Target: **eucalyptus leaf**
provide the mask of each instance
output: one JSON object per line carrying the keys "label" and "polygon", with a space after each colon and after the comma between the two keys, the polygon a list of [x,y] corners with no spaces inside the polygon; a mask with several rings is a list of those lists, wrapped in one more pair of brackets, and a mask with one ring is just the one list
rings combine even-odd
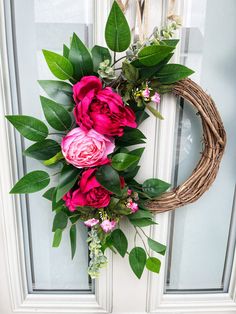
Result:
{"label": "eucalyptus leaf", "polygon": [[56,130],[63,131],[67,130],[71,127],[72,121],[71,117],[67,110],[61,105],[60,105],[53,101],[45,97],[41,96],[40,97],[40,98],[45,117],[50,126],[54,128]]}
{"label": "eucalyptus leaf", "polygon": [[61,104],[68,106],[74,103],[72,86],[69,84],[65,82],[52,80],[39,80],[38,82],[50,98],[51,98],[58,103]]}
{"label": "eucalyptus leaf", "polygon": [[46,187],[49,183],[50,182],[50,178],[47,172],[43,171],[39,170],[41,171],[34,171],[27,174],[18,181],[14,186],[10,192],[12,194],[24,194],[33,193],[41,190]]}
{"label": "eucalyptus leaf", "polygon": [[137,277],[140,279],[142,275],[144,268],[146,264],[146,259],[147,259],[145,250],[143,248],[139,247],[136,247],[132,249],[129,255],[129,261],[131,268]]}
{"label": "eucalyptus leaf", "polygon": [[66,58],[58,54],[47,50],[43,50],[43,52],[44,56],[49,68],[54,75],[55,76],[60,79],[63,80],[65,80],[73,78],[73,67],[70,61]]}
{"label": "eucalyptus leaf", "polygon": [[120,230],[122,229],[115,229],[111,234],[111,242],[112,244],[121,256],[124,257],[127,251],[128,246],[128,242],[126,237],[124,233]]}
{"label": "eucalyptus leaf", "polygon": [[11,124],[21,133],[21,135],[28,139],[32,141],[36,141],[36,142],[44,140],[48,135],[48,129],[46,125],[41,121],[33,117],[22,115],[8,115],[6,117]]}
{"label": "eucalyptus leaf", "polygon": [[25,156],[33,158],[39,160],[45,160],[49,159],[59,152],[61,149],[60,145],[55,141],[51,139],[45,139],[45,140],[38,142],[32,145],[26,149],[23,153]]}
{"label": "eucalyptus leaf", "polygon": [[91,75],[93,72],[93,62],[90,53],[87,48],[75,33],[73,33],[72,42],[71,40],[71,45],[68,58],[73,66],[74,72],[74,76],[78,81],[82,77],[87,75]]}
{"label": "eucalyptus leaf", "polygon": [[128,23],[122,11],[116,1],[114,1],[109,15],[108,18],[105,29],[105,38],[107,45],[112,51],[119,52],[125,51],[129,46],[131,41],[131,35]]}

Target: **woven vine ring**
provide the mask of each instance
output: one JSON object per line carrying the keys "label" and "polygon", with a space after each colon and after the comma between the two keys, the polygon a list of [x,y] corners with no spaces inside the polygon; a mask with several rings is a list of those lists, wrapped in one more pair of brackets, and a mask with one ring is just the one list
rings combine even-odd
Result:
{"label": "woven vine ring", "polygon": [[206,94],[198,84],[189,79],[185,79],[175,84],[173,90],[173,94],[180,97],[189,102],[192,106],[196,108],[202,121],[203,133],[203,151],[201,155],[201,158],[191,175],[184,183],[175,188],[171,191],[164,194],[159,198],[148,202],[147,204],[149,209],[157,213],[169,211],[196,201],[204,192],[208,190],[211,185],[214,181],[218,172],[219,167],[224,151],[226,143],[226,135],[223,124],[214,102],[210,96]]}

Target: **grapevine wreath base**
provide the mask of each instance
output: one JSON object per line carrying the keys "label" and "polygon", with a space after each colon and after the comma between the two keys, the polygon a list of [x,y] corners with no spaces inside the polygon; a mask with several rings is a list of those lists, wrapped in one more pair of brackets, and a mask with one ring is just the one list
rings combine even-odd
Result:
{"label": "grapevine wreath base", "polygon": [[196,167],[193,171],[191,176],[181,185],[169,192],[164,193],[160,198],[148,202],[148,207],[155,212],[164,212],[169,211],[196,201],[211,185],[214,181],[218,172],[219,167],[224,151],[226,143],[226,135],[221,118],[211,97],[204,92],[201,87],[190,79],[185,79],[175,84],[173,91],[175,95],[183,98],[196,108],[202,120],[203,132],[203,149],[202,156]]}

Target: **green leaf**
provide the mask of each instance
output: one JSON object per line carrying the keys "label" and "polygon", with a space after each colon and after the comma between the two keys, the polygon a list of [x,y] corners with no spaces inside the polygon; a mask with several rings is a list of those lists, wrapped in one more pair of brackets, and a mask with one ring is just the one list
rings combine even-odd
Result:
{"label": "green leaf", "polygon": [[138,69],[133,66],[133,65],[126,61],[122,63],[122,70],[124,75],[127,80],[131,82],[135,82],[137,81],[139,77],[139,73]]}
{"label": "green leaf", "polygon": [[143,147],[139,148],[138,148],[129,152],[131,153],[129,154],[134,155],[139,157],[139,159],[140,159],[143,153],[145,148]]}
{"label": "green leaf", "polygon": [[32,141],[36,141],[36,142],[44,140],[48,135],[48,129],[46,125],[41,121],[33,117],[22,115],[8,115],[6,117],[11,124],[21,133],[21,135],[28,139]]}
{"label": "green leaf", "polygon": [[24,194],[33,193],[41,190],[46,187],[49,183],[50,182],[50,178],[47,172],[43,171],[34,171],[27,174],[18,181],[14,186],[10,192],[12,194]]}
{"label": "green leaf", "polygon": [[71,127],[72,121],[71,117],[67,110],[60,105],[53,101],[45,97],[41,96],[40,97],[40,98],[45,117],[50,126],[54,128],[56,130],[62,131],[67,130]]}
{"label": "green leaf", "polygon": [[136,247],[132,249],[129,255],[129,262],[132,269],[136,276],[140,279],[142,275],[146,262],[146,253],[144,249],[140,247]]}
{"label": "green leaf", "polygon": [[126,127],[125,130],[124,135],[116,139],[116,145],[119,146],[128,146],[145,143],[145,142],[143,139],[147,138],[145,136],[139,129]]}
{"label": "green leaf", "polygon": [[194,71],[182,65],[178,64],[167,64],[158,72],[155,75],[159,80],[162,84],[169,84],[174,83],[187,77],[194,73]]}
{"label": "green leaf", "polygon": [[74,103],[72,86],[69,84],[65,82],[58,81],[52,80],[39,80],[38,82],[50,98],[51,98],[58,103],[69,106],[70,105]]}
{"label": "green leaf", "polygon": [[58,229],[62,230],[66,228],[68,220],[68,216],[62,211],[58,212],[57,212],[54,218],[53,223],[52,231],[54,232]]}
{"label": "green leaf", "polygon": [[149,257],[146,262],[146,267],[149,271],[153,272],[158,273],[160,272],[161,262],[160,260],[154,257]]}
{"label": "green leaf", "polygon": [[91,52],[93,61],[94,71],[96,72],[99,68],[100,63],[106,60],[109,60],[111,64],[111,56],[109,50],[107,48],[100,46],[96,45],[92,48]]}
{"label": "green leaf", "polygon": [[50,189],[45,192],[42,196],[47,199],[47,200],[52,201],[53,197],[53,194],[55,190],[55,187],[51,187]]}
{"label": "green leaf", "polygon": [[168,183],[159,179],[149,179],[145,181],[142,186],[143,191],[151,197],[157,197],[164,193],[171,185]]}
{"label": "green leaf", "polygon": [[108,18],[105,29],[105,38],[107,45],[112,51],[119,52],[125,51],[129,46],[131,41],[131,35],[128,23],[122,11],[116,1],[114,1],[109,15]]}
{"label": "green leaf", "polygon": [[111,192],[115,193],[117,195],[121,195],[120,177],[119,176],[117,172],[109,165],[104,165],[100,167],[96,173],[96,178],[99,183],[106,189]]}
{"label": "green leaf", "polygon": [[153,45],[145,47],[138,53],[139,60],[141,63],[147,66],[154,66],[161,62],[164,59],[174,50],[174,47],[168,46]]}
{"label": "green leaf", "polygon": [[144,227],[156,224],[152,219],[146,218],[135,219],[131,219],[131,216],[128,217],[132,225],[139,227]]}
{"label": "green leaf", "polygon": [[62,235],[62,230],[60,229],[59,229],[55,230],[55,231],[53,239],[53,242],[52,246],[55,247],[59,247],[60,243],[61,243]]}
{"label": "green leaf", "polygon": [[139,157],[137,156],[125,153],[117,153],[119,154],[115,154],[112,158],[112,167],[118,171],[122,171],[126,169],[139,160]]}
{"label": "green leaf", "polygon": [[136,117],[136,121],[138,125],[139,126],[141,126],[139,125],[149,117],[148,113],[144,110],[141,111],[138,111],[135,113]]}
{"label": "green leaf", "polygon": [[43,164],[46,166],[50,166],[55,164],[61,160],[65,158],[64,157],[61,151],[59,151],[56,155],[49,159],[44,161]]}
{"label": "green leaf", "polygon": [[162,254],[160,255],[165,255],[166,250],[166,246],[150,238],[148,238],[148,244],[150,248],[151,249],[157,253]]}
{"label": "green leaf", "polygon": [[77,179],[80,172],[80,170],[70,165],[65,165],[62,169],[59,179],[59,183],[57,189],[56,197],[56,201],[59,201],[74,185]]}
{"label": "green leaf", "polygon": [[149,211],[139,209],[136,213],[131,214],[127,217],[131,220],[133,220],[145,218],[151,219],[153,218],[153,214]]}
{"label": "green leaf", "polygon": [[176,47],[179,41],[179,39],[164,39],[166,40],[162,40],[160,43],[161,45],[165,45],[173,47]]}
{"label": "green leaf", "polygon": [[52,211],[58,211],[62,209],[63,209],[64,205],[65,205],[65,201],[61,199],[58,201],[56,201],[56,194],[57,190],[56,187],[53,191],[52,200]]}
{"label": "green leaf", "polygon": [[93,62],[90,53],[87,48],[75,33],[73,33],[70,50],[69,53],[69,57],[68,57],[71,62],[73,66],[74,72],[74,76],[78,81],[82,77],[86,75],[91,75],[93,72]]}
{"label": "green leaf", "polygon": [[71,257],[73,260],[76,250],[76,226],[75,224],[71,226],[70,231],[70,235],[71,251]]}
{"label": "green leaf", "polygon": [[69,51],[70,51],[68,47],[64,44],[63,45],[63,56],[68,59],[69,55]]}
{"label": "green leaf", "polygon": [[134,178],[137,174],[140,168],[140,166],[135,166],[137,167],[132,168],[134,167],[131,167],[132,169],[129,168],[125,170],[122,174],[123,178],[124,176],[125,182],[128,182]]}
{"label": "green leaf", "polygon": [[43,50],[43,52],[44,56],[49,68],[54,75],[55,76],[60,79],[63,80],[65,80],[73,78],[73,67],[70,61],[66,58],[58,54],[47,50]]}
{"label": "green leaf", "polygon": [[159,120],[164,120],[164,119],[160,112],[158,111],[150,105],[148,104],[146,104],[146,107],[155,117],[161,119]]}
{"label": "green leaf", "polygon": [[51,139],[47,139],[40,142],[38,142],[32,145],[26,149],[23,153],[26,156],[39,160],[46,160],[52,157],[60,151],[61,149],[60,145],[55,141]]}
{"label": "green leaf", "polygon": [[121,256],[124,257],[127,251],[128,246],[128,242],[127,239],[125,235],[121,230],[122,229],[115,229],[111,234],[111,236],[112,244]]}

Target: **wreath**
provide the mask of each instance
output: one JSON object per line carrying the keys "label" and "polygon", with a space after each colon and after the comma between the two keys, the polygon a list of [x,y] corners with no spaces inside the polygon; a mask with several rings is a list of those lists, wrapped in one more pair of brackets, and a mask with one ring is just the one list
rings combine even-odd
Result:
{"label": "wreath", "polygon": [[[23,155],[42,161],[50,173],[40,170],[33,171],[27,174],[16,183],[10,193],[17,194],[21,193],[26,194],[39,191],[48,186],[52,177],[57,183],[46,191],[42,196],[50,201],[55,215],[52,228],[53,234],[53,247],[59,247],[62,235],[69,224],[72,259],[75,255],[78,222],[82,221],[89,228],[88,237],[90,256],[88,272],[92,279],[98,277],[100,269],[108,263],[104,250],[109,249],[123,257],[128,255],[130,265],[137,278],[141,277],[145,267],[150,271],[160,273],[161,259],[149,254],[150,250],[164,256],[166,247],[148,236],[143,228],[155,224],[152,211],[163,211],[173,209],[195,200],[203,194],[215,178],[224,149],[225,134],[222,122],[211,98],[205,94],[199,86],[186,77],[194,72],[183,65],[169,63],[178,42],[173,36],[175,29],[179,27],[179,20],[174,16],[162,29],[155,28],[150,37],[143,42],[137,41],[131,44],[131,33],[125,17],[118,4],[114,1],[105,27],[105,37],[108,48],[96,45],[90,51],[77,36],[73,34],[70,47],[63,45],[63,56],[44,49],[43,53],[49,69],[58,80],[39,80],[40,86],[49,97],[41,96],[42,109],[50,130],[44,122],[36,118],[23,115],[10,115],[6,118],[26,139],[36,142],[24,151]],[[163,117],[157,109],[163,93],[171,92],[187,100],[196,107],[203,120],[204,140],[204,150],[200,161],[192,175],[184,184],[170,192],[166,192],[171,184],[152,177],[141,184],[134,179],[140,168],[139,163],[145,147],[132,148],[133,145],[145,144],[145,136],[137,127],[152,114],[162,121]],[[120,228],[120,221],[126,218],[135,229],[134,248],[129,248],[126,236]],[[119,58],[115,57],[117,53],[127,51]],[[137,237],[141,238],[142,246],[137,245]],[[113,59],[110,51],[114,52]]]}

